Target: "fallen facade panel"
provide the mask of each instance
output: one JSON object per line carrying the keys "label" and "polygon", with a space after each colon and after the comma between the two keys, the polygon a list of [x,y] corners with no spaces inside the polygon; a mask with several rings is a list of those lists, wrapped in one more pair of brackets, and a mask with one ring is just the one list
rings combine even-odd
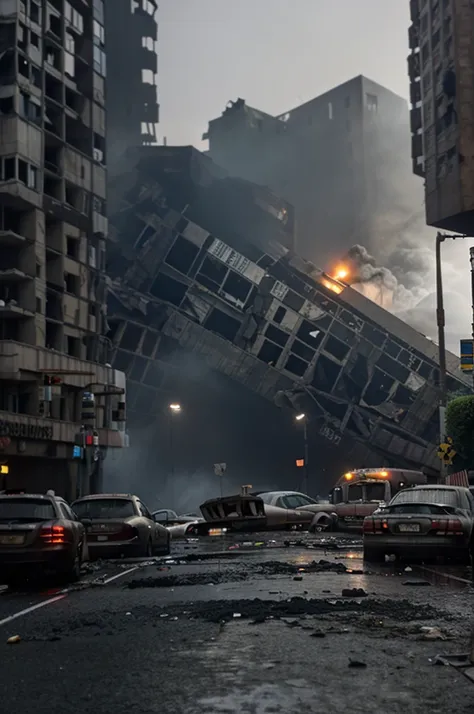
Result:
{"label": "fallen facade panel", "polygon": [[[280,407],[305,412],[310,419],[312,436],[328,448],[343,448],[353,455],[354,465],[386,464],[413,467],[423,465],[431,472],[437,472],[436,444],[438,431],[437,402],[438,368],[434,343],[347,286],[335,281],[285,248],[293,219],[291,208],[260,187],[228,177],[192,147],[151,147],[130,156],[131,172],[114,181],[114,214],[110,216],[114,244],[109,261],[110,291],[109,318],[113,365],[127,372],[129,388],[142,383],[159,390],[164,384],[169,365],[179,370],[180,358],[192,353],[211,369],[222,373]],[[454,355],[448,355],[448,385],[451,392],[469,391]]]}

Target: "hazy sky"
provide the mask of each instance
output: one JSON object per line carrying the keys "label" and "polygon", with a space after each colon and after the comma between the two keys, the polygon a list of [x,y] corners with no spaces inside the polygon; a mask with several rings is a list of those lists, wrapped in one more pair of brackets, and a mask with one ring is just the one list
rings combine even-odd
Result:
{"label": "hazy sky", "polygon": [[358,74],[363,74],[403,96],[408,97],[407,57],[408,53],[409,0],[159,0],[159,101],[161,105],[160,139],[166,135],[169,144],[200,144],[201,136],[206,129],[208,120],[219,116],[229,100],[242,97],[251,105],[272,113],[280,113],[314,97]]}

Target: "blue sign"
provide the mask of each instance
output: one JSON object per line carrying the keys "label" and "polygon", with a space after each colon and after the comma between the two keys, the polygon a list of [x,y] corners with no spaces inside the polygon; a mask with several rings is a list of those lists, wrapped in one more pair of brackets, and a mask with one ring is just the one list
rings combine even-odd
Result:
{"label": "blue sign", "polygon": [[74,444],[73,451],[73,458],[77,459],[81,459],[83,455],[82,452],[83,450],[81,446],[75,445]]}
{"label": "blue sign", "polygon": [[462,372],[472,372],[474,368],[474,342],[472,338],[470,339],[465,339],[460,341],[460,364]]}

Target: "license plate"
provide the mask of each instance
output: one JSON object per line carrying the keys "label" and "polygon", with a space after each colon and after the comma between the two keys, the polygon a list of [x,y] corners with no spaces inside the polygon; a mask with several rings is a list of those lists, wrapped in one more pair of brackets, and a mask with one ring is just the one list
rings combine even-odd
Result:
{"label": "license plate", "polygon": [[97,540],[100,541],[108,541],[108,536],[104,535],[99,535],[98,537],[97,535]]}
{"label": "license plate", "polygon": [[19,545],[23,544],[25,539],[24,535],[2,535],[0,538],[0,544],[5,545]]}
{"label": "license plate", "polygon": [[420,532],[420,525],[418,524],[400,524],[399,527],[399,531],[402,532],[410,533],[415,532]]}

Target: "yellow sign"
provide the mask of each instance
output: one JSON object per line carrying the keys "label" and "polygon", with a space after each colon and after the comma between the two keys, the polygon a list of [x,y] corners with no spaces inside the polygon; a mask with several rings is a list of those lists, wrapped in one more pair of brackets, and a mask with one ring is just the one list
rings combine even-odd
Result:
{"label": "yellow sign", "polygon": [[0,466],[0,474],[3,475],[8,475],[9,473],[9,466],[5,464],[4,464]]}
{"label": "yellow sign", "polygon": [[453,460],[457,453],[451,444],[453,443],[452,439],[448,437],[444,443],[440,444],[437,454],[440,459],[444,464],[448,465],[452,464]]}

